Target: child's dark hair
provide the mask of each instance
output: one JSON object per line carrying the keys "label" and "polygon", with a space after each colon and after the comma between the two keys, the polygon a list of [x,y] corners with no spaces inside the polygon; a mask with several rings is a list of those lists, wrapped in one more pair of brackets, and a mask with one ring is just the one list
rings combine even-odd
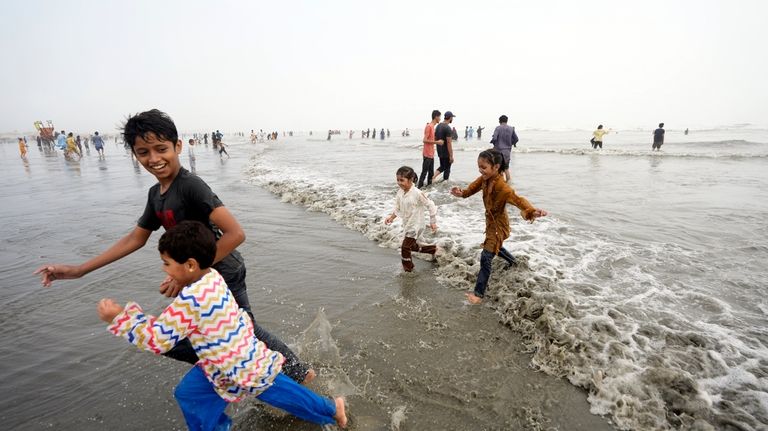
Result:
{"label": "child's dark hair", "polygon": [[437,117],[438,119],[441,115],[441,112],[438,110],[433,110],[431,116],[432,120],[433,119]]}
{"label": "child's dark hair", "polygon": [[397,170],[396,175],[402,177],[407,178],[414,182],[418,181],[418,177],[414,170],[411,167],[407,166],[402,166]]}
{"label": "child's dark hair", "polygon": [[157,109],[153,109],[132,116],[128,118],[122,128],[124,140],[133,150],[137,136],[147,141],[149,133],[154,134],[157,139],[171,142],[175,145],[178,140],[178,134],[177,129],[173,121],[169,115]]}
{"label": "child's dark hair", "polygon": [[508,164],[505,160],[502,154],[498,151],[494,149],[490,149],[481,152],[478,157],[486,160],[492,165],[500,164],[499,172],[502,172],[508,169]]}
{"label": "child's dark hair", "polygon": [[216,251],[216,239],[214,233],[202,223],[197,221],[182,221],[165,232],[159,240],[158,249],[160,253],[165,253],[178,263],[183,263],[193,257],[198,263],[201,269],[205,269],[211,266],[215,257]]}

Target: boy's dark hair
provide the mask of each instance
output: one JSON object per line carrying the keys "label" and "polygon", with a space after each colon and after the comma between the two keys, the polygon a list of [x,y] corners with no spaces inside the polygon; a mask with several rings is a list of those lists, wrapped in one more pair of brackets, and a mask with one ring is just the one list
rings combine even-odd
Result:
{"label": "boy's dark hair", "polygon": [[402,177],[411,179],[412,183],[418,181],[418,177],[415,172],[411,167],[407,166],[402,166],[397,170],[396,175]]}
{"label": "boy's dark hair", "polygon": [[433,110],[431,116],[432,120],[433,119],[437,117],[438,119],[441,115],[441,112],[438,110]]}
{"label": "boy's dark hair", "polygon": [[664,127],[664,123],[659,123],[659,126],[657,127],[662,128]]}
{"label": "boy's dark hair", "polygon": [[201,269],[209,268],[213,263],[216,252],[216,239],[214,233],[203,224],[197,221],[182,221],[165,232],[159,240],[158,249],[160,253],[165,253],[178,263],[183,263],[193,257],[198,263]]}
{"label": "boy's dark hair", "polygon": [[508,117],[505,115],[501,115],[499,118],[499,123],[507,123],[508,121]]}
{"label": "boy's dark hair", "polygon": [[478,158],[482,158],[488,161],[492,165],[500,164],[499,171],[500,173],[508,169],[508,165],[503,156],[500,152],[494,149],[490,149],[484,151],[479,154]]}
{"label": "boy's dark hair", "polygon": [[602,129],[603,127],[603,125],[601,124],[599,125],[598,125],[597,129]]}
{"label": "boy's dark hair", "polygon": [[171,142],[175,145],[178,140],[178,133],[175,124],[169,115],[157,109],[153,109],[129,117],[126,121],[122,128],[124,140],[133,150],[137,136],[147,141],[149,133],[154,134],[157,139]]}

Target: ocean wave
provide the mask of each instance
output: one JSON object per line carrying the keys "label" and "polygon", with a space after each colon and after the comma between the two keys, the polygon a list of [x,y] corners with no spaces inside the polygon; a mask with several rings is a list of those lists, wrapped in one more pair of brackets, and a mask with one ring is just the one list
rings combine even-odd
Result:
{"label": "ocean wave", "polygon": [[[593,413],[610,416],[619,429],[759,429],[768,424],[768,352],[760,328],[752,326],[726,303],[696,290],[682,280],[661,280],[651,269],[670,265],[693,266],[696,272],[706,273],[708,264],[699,255],[671,244],[640,245],[603,238],[597,233],[578,230],[553,216],[531,224],[514,222],[513,239],[505,245],[520,259],[517,268],[506,270],[496,258],[486,301],[498,314],[500,321],[523,335],[535,367],[551,375],[560,376],[587,390]],[[335,221],[388,248],[399,248],[402,234],[398,225],[384,226],[383,219],[392,210],[395,188],[374,188],[361,184],[348,184],[266,159],[265,153],[255,156],[246,173],[250,181],[266,189],[288,202],[328,214]],[[451,183],[437,183],[426,191],[439,207],[439,233],[428,239],[445,251],[437,260],[436,279],[446,286],[466,290],[473,286],[480,268],[478,260],[484,229],[480,199],[457,200],[447,195]]]}
{"label": "ocean wave", "polygon": [[[552,148],[530,147],[524,147],[513,150],[513,153],[546,153],[570,155],[611,156],[664,157],[688,158],[729,159],[768,158],[768,153],[762,152],[757,152],[753,153],[747,152],[683,152],[663,150],[659,151],[628,149],[604,149],[596,150],[589,148]],[[470,151],[476,151],[473,147]]]}

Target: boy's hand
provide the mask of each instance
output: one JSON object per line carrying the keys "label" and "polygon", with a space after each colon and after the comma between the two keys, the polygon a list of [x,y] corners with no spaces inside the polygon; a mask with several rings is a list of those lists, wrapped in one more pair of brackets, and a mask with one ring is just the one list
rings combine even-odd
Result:
{"label": "boy's hand", "polygon": [[452,195],[456,196],[457,197],[462,197],[462,191],[460,187],[456,186],[453,186],[450,191]]}
{"label": "boy's hand", "polygon": [[178,296],[179,292],[183,289],[181,285],[168,275],[165,280],[161,284],[159,289],[160,293],[169,298]]}
{"label": "boy's hand", "polygon": [[73,279],[80,278],[82,275],[77,266],[67,265],[48,265],[38,268],[33,274],[41,274],[41,284],[45,287],[50,287],[53,281],[57,279]]}
{"label": "boy's hand", "polygon": [[444,145],[444,141],[445,140],[441,139],[436,141],[437,145]]}
{"label": "boy's hand", "polygon": [[111,323],[117,315],[123,311],[123,307],[111,299],[105,298],[100,300],[97,306],[97,312],[101,320],[107,323]]}
{"label": "boy's hand", "polygon": [[396,217],[396,215],[392,214],[386,218],[384,222],[388,225],[392,223]]}
{"label": "boy's hand", "polygon": [[432,223],[431,225],[430,223],[430,227],[433,233],[436,233],[438,229],[438,227],[436,223]]}

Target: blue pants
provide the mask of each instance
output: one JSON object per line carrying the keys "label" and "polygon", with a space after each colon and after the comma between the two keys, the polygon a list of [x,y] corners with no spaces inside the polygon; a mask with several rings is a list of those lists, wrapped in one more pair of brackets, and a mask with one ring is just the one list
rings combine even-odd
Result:
{"label": "blue pants", "polygon": [[[219,431],[229,430],[231,423],[230,419],[224,412],[228,403],[218,395],[200,367],[194,366],[183,378],[174,391],[174,395],[181,409],[188,427],[192,431]],[[318,395],[284,375],[280,373],[269,388],[257,397],[261,401],[283,410],[302,419],[319,424],[326,424],[335,423],[336,406],[334,402]]]}
{"label": "blue pants", "polygon": [[[482,298],[484,296],[492,268],[492,259],[496,256],[493,252],[483,249],[480,260],[481,268],[476,283],[474,292],[475,296]],[[507,261],[509,265],[514,265],[516,262],[515,258],[502,246],[498,254],[498,255]]]}

